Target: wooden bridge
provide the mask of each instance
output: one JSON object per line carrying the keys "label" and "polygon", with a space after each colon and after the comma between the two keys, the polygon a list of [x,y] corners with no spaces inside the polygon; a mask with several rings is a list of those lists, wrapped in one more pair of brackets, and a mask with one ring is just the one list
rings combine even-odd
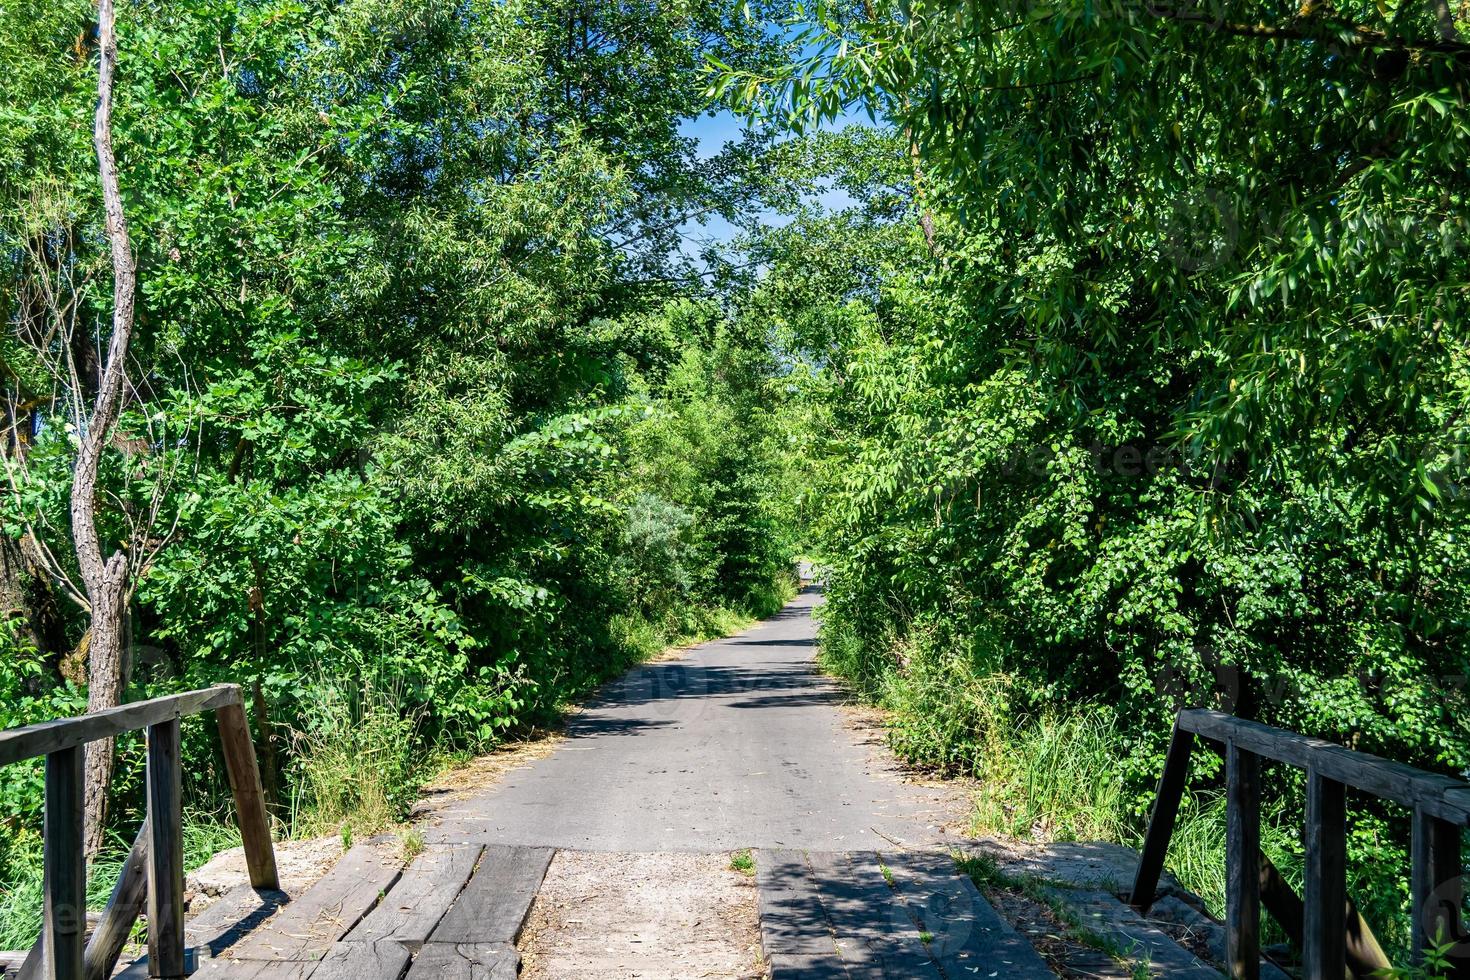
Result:
{"label": "wooden bridge", "polygon": [[[238,687],[223,686],[0,733],[0,766],[43,755],[46,760],[45,917],[42,935],[19,971],[28,980],[207,977],[222,980],[515,980],[521,964],[517,943],[555,850],[443,838],[409,854],[389,841],[366,841],[350,849],[326,876],[298,896],[281,894],[255,757]],[[1284,977],[1278,966],[1262,959],[1258,930],[1263,906],[1281,924],[1301,954],[1301,976],[1317,980],[1369,977],[1390,963],[1346,897],[1346,816],[1350,790],[1406,807],[1413,826],[1411,889],[1416,914],[1413,958],[1446,941],[1464,955],[1461,839],[1470,818],[1470,785],[1317,740],[1211,711],[1180,712],[1127,908],[1112,893],[1079,891],[1075,895],[1148,945],[1152,976],[1205,978],[1219,974],[1160,937],[1156,943],[1144,918],[1153,904],[1197,741],[1219,744],[1226,766],[1228,886],[1224,958],[1231,978]],[[763,959],[772,978],[954,980],[976,976],[1037,980],[1056,975],[1029,942],[999,913],[944,850],[828,851],[777,848],[754,851]],[[251,882],[190,920],[184,918],[179,720],[206,711],[216,716],[244,844]],[[147,735],[147,818],[105,911],[88,936],[83,846],[82,750],[88,742],[140,730]],[[1299,898],[1260,850],[1260,760],[1295,766],[1307,772],[1306,889]],[[117,969],[134,922],[147,911],[148,955]],[[1451,975],[1466,977],[1467,958],[1458,955]]]}

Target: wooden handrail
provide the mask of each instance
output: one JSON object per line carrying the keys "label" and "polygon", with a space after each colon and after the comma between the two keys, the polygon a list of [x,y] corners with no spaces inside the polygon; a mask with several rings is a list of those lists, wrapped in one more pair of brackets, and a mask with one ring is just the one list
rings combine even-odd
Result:
{"label": "wooden handrail", "polygon": [[[1227,861],[1226,958],[1230,977],[1257,980],[1260,966],[1259,913],[1264,904],[1303,952],[1304,976],[1312,980],[1341,980],[1348,975],[1365,978],[1391,966],[1373,934],[1346,896],[1346,789],[1355,789],[1408,808],[1414,819],[1411,882],[1414,962],[1422,964],[1426,948],[1439,938],[1460,943],[1465,937],[1459,915],[1463,899],[1461,830],[1470,824],[1470,784],[1304,735],[1205,709],[1189,709],[1178,712],[1129,902],[1143,914],[1151,907],[1186,786],[1189,761],[1196,736],[1223,744],[1226,763]],[[1304,899],[1299,899],[1260,850],[1260,759],[1278,761],[1307,771],[1306,884]],[[1452,977],[1470,977],[1470,957],[1458,957]]]}
{"label": "wooden handrail", "polygon": [[242,702],[241,689],[236,685],[225,684],[205,689],[138,702],[70,718],[63,718],[0,732],[0,767],[92,742],[146,729],[160,723]]}
{"label": "wooden handrail", "polygon": [[1470,826],[1470,784],[1326,741],[1211,710],[1187,709],[1179,712],[1176,723],[1181,729],[1223,744],[1233,743],[1253,755],[1316,772],[1333,781],[1410,808],[1420,808],[1444,820]]}
{"label": "wooden handrail", "polygon": [[[99,712],[0,732],[0,766],[42,756],[47,760],[44,843],[45,911],[42,934],[20,971],[20,980],[32,980],[43,975],[49,980],[104,980],[111,976],[131,928],[146,903],[149,922],[149,976],[176,980],[187,975],[184,931],[180,720],[209,710],[215,713],[253,888],[277,891],[279,884],[269,821],[239,686],[221,686],[129,704]],[[82,839],[84,804],[82,754],[85,744],[139,730],[147,732],[147,816],[96,932],[86,941],[86,865]]]}

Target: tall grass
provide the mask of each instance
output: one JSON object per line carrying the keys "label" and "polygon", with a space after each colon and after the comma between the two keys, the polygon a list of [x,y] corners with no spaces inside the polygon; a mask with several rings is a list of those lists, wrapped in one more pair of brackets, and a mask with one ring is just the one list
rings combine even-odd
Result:
{"label": "tall grass", "polygon": [[415,801],[430,755],[419,736],[425,708],[412,702],[393,687],[364,679],[323,677],[313,686],[312,709],[303,722],[303,729],[293,733],[293,784],[291,804],[291,834],[297,838],[340,834],[345,839],[378,833],[403,821]]}
{"label": "tall grass", "polygon": [[992,728],[991,739],[999,742],[977,759],[973,770],[982,783],[975,800],[974,823],[985,830],[1011,836],[1052,839],[1122,841],[1130,835],[1131,823],[1123,782],[1116,763],[1117,738],[1106,718],[1080,712],[1074,714],[1043,717],[1018,733]]}

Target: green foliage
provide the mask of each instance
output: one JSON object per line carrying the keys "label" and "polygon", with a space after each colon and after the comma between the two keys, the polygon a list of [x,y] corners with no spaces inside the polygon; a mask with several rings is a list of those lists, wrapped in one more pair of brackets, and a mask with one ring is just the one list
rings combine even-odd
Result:
{"label": "green foliage", "polygon": [[[591,7],[555,0],[446,6],[420,0],[143,2],[122,5],[114,135],[141,280],[127,408],[103,467],[99,507],[104,549],[123,549],[141,570],[129,601],[133,698],[228,680],[259,694],[261,742],[279,761],[278,809],[302,832],[369,833],[402,817],[431,751],[475,751],[520,726],[553,720],[568,700],[669,644],[729,630],[787,594],[786,453],[775,424],[779,368],[761,325],[699,287],[703,270],[682,248],[685,221],[742,218],[795,195],[766,162],[776,151],[757,133],[703,157],[679,126],[705,109],[703,57],[754,68],[775,63],[788,48],[728,2]],[[90,139],[95,77],[90,5],[70,2],[0,8],[0,358],[10,419],[0,520],[13,545],[54,557],[50,585],[0,641],[0,727],[77,711],[84,696],[61,679],[86,629],[85,613],[60,604],[75,573],[67,531],[75,420],[111,318],[108,268]],[[10,909],[29,909],[28,869],[40,804],[35,766],[0,770],[0,880]],[[187,732],[189,799],[212,810],[225,789],[210,735]],[[120,827],[137,816],[137,751],[125,746],[114,811]],[[35,584],[25,569],[6,573],[7,597]]]}
{"label": "green foliage", "polygon": [[[855,207],[844,225],[814,220],[751,251],[775,258],[756,294],[790,326],[783,338],[815,434],[807,440],[824,505],[812,544],[832,571],[824,638],[828,661],[896,709],[894,744],[922,762],[983,776],[1004,795],[993,821],[1015,831],[1032,818],[1119,837],[1145,813],[1175,709],[1214,706],[1445,773],[1470,769],[1467,703],[1465,428],[1468,360],[1463,320],[1468,187],[1454,160],[1467,130],[1460,27],[1420,4],[1309,6],[1289,15],[1253,0],[1231,0],[1182,15],[1158,7],[936,3],[802,6],[794,12],[803,58],[773,73],[713,64],[713,93],[801,126],[864,104],[912,138],[915,195],[897,216]],[[1352,850],[1366,874],[1355,890],[1379,930],[1400,936],[1406,821],[1372,806],[1355,809]],[[812,280],[798,267],[811,242],[869,275]],[[1300,787],[1274,774],[1269,790],[1288,827],[1300,819]],[[992,706],[1027,735],[999,745],[1022,769],[996,768]],[[1198,773],[1206,794],[1219,774]]]}

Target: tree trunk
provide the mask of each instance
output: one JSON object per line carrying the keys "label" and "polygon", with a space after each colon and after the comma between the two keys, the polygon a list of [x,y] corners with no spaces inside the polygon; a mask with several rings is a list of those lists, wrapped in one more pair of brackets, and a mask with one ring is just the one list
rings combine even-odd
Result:
{"label": "tree trunk", "polygon": [[27,534],[18,539],[0,534],[0,615],[15,619],[22,639],[36,648],[54,669],[66,647],[64,622],[44,569],[34,557],[35,544]]}
{"label": "tree trunk", "polygon": [[[96,525],[96,493],[100,460],[120,412],[124,384],[126,359],[134,322],[136,272],[123,205],[111,135],[111,103],[117,55],[115,0],[98,0],[99,75],[94,137],[113,271],[113,322],[111,335],[93,409],[80,439],[70,501],[73,541],[90,608],[92,634],[89,655],[89,710],[93,711],[119,705],[125,684],[123,638],[129,569],[127,555],[117,551],[104,559]],[[109,740],[87,746],[86,840],[88,853],[95,855],[102,846],[115,747]]]}
{"label": "tree trunk", "polygon": [[[123,636],[124,594],[127,568],[125,556],[115,553],[104,570],[104,580],[99,594],[88,588],[92,611],[92,628],[88,668],[88,712],[114,707],[121,703],[126,683]],[[97,855],[105,842],[105,828],[111,779],[115,755],[115,742],[109,739],[88,744],[86,752],[86,848],[89,855]]]}

